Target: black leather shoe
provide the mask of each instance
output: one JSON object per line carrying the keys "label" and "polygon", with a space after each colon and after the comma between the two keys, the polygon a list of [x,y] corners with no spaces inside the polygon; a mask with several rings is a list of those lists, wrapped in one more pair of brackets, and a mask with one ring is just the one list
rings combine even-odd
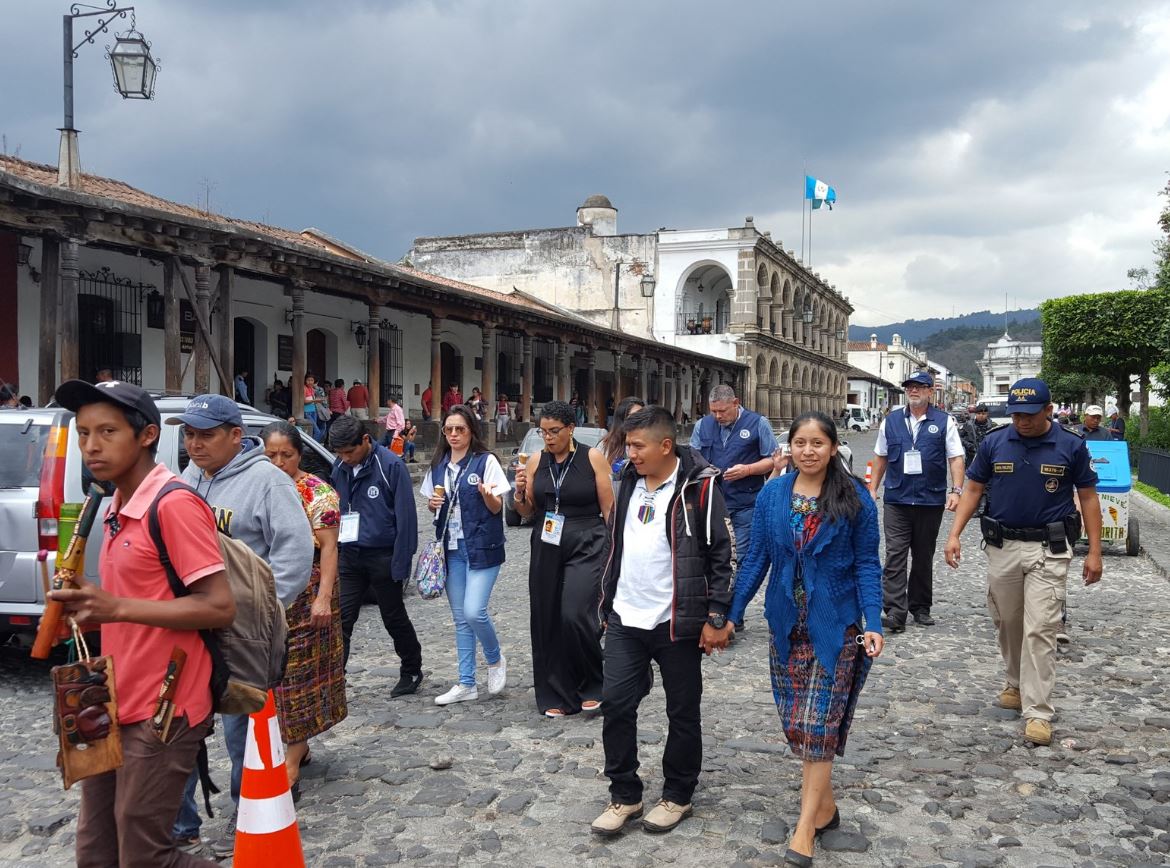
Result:
{"label": "black leather shoe", "polygon": [[905,626],[904,622],[897,621],[886,615],[881,616],[881,622],[883,629],[895,634],[905,632]]}
{"label": "black leather shoe", "polygon": [[913,617],[915,623],[920,626],[933,626],[936,622],[928,612],[922,612],[918,613],[915,613]]}
{"label": "black leather shoe", "polygon": [[403,674],[391,692],[391,697],[397,697],[416,693],[423,682],[423,677],[422,673],[411,675]]}
{"label": "black leather shoe", "polygon": [[813,857],[801,854],[789,848],[785,854],[785,863],[798,866],[802,868],[809,868],[813,863]]}
{"label": "black leather shoe", "polygon": [[834,816],[823,826],[816,828],[815,833],[818,836],[829,830],[833,830],[839,827],[840,823],[840,819],[839,808],[835,808]]}

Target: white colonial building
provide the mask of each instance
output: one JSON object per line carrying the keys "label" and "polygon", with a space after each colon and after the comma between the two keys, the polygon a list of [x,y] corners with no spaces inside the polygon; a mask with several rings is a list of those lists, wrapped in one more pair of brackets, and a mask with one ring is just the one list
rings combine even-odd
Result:
{"label": "white colonial building", "polygon": [[1011,385],[1018,379],[1040,376],[1042,349],[1041,342],[1013,340],[1006,331],[998,340],[988,343],[977,365],[983,377],[983,384],[980,399],[986,401],[1005,401]]}
{"label": "white colonial building", "polygon": [[[415,268],[511,294],[539,299],[600,326],[705,356],[739,362],[747,371],[737,384],[745,404],[782,425],[810,408],[837,414],[844,406],[847,388],[846,336],[852,307],[848,299],[755,226],[751,216],[739,227],[700,230],[663,230],[648,234],[618,234],[617,210],[605,196],[590,196],[576,211],[576,226],[416,239],[405,261]],[[717,380],[706,375],[693,383],[701,398]]]}

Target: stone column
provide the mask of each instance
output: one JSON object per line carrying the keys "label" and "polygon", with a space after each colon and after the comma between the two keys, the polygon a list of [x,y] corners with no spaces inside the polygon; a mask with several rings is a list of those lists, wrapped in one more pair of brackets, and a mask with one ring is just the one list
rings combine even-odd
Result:
{"label": "stone column", "polygon": [[485,417],[482,433],[486,444],[489,450],[494,450],[496,441],[495,423],[491,416],[496,404],[497,396],[494,389],[494,379],[496,332],[494,324],[484,323],[481,328],[482,340],[481,389],[485,406]]}
{"label": "stone column", "polygon": [[554,379],[556,399],[560,401],[569,401],[569,388],[568,383],[569,377],[567,353],[567,344],[563,338],[558,338],[555,361],[555,372]]}
{"label": "stone column", "polygon": [[674,404],[673,413],[676,423],[680,423],[682,418],[682,366],[675,364],[674,391]]}
{"label": "stone column", "polygon": [[[197,328],[194,347],[194,389],[197,394],[205,394],[210,392],[210,358],[211,348],[204,336],[201,328]],[[195,302],[197,317],[203,322],[210,323],[210,266],[206,263],[198,262],[195,267]],[[225,376],[234,378],[235,372],[231,370],[224,370]],[[230,392],[234,398],[234,381]]]}
{"label": "stone column", "polygon": [[292,415],[299,420],[304,420],[304,379],[306,375],[307,353],[307,343],[304,321],[305,285],[298,281],[293,284],[290,290],[292,306],[293,351],[292,368]]}
{"label": "stone column", "polygon": [[163,266],[164,270],[163,289],[165,312],[164,346],[165,386],[166,390],[177,394],[182,390],[182,366],[180,336],[181,328],[180,307],[176,284],[175,263],[173,258],[169,256],[164,259]]}
{"label": "stone column", "polygon": [[781,394],[781,416],[785,422],[790,423],[795,417],[793,402],[793,394],[791,389],[784,388]]}
{"label": "stone column", "polygon": [[[61,380],[77,379],[81,375],[79,369],[79,326],[78,315],[79,271],[78,265],[79,251],[79,242],[73,239],[67,239],[63,246],[60,272],[61,294],[60,324],[61,328]],[[92,377],[95,372],[84,372],[87,378]]]}
{"label": "stone column", "polygon": [[[218,285],[217,294],[219,338],[219,353],[220,365],[226,375],[233,376],[235,371],[234,346],[234,307],[233,303],[234,281],[234,267],[222,264],[218,269]],[[256,394],[262,388],[268,388],[268,384],[258,382],[253,360],[247,360],[250,375],[252,379],[252,396],[254,405],[261,400],[263,393]],[[234,396],[234,384],[230,383],[221,383],[221,393],[230,396]],[[261,348],[266,352],[267,348]]]}
{"label": "stone column", "polygon": [[522,422],[530,421],[532,409],[532,398],[534,382],[533,337],[527,333],[523,335],[522,344],[523,357],[522,362],[522,375],[521,394],[519,398],[520,417]]}
{"label": "stone column", "polygon": [[784,321],[784,310],[782,302],[774,302],[771,306],[771,326],[770,333],[778,337],[783,335]]}
{"label": "stone column", "polygon": [[690,408],[690,416],[692,421],[697,420],[700,414],[699,384],[700,380],[699,375],[699,371],[696,367],[692,367],[691,372],[691,396],[689,404]]}
{"label": "stone column", "polygon": [[596,348],[590,345],[587,352],[587,393],[583,398],[586,405],[586,426],[593,425],[598,417],[599,396],[598,392],[596,370]]}
{"label": "stone column", "polygon": [[432,420],[441,426],[443,422],[441,415],[441,407],[442,397],[445,387],[442,381],[441,354],[441,340],[442,318],[434,315],[431,320],[431,390],[432,394],[430,411]]}
{"label": "stone column", "polygon": [[793,311],[785,307],[782,311],[782,321],[783,337],[790,340],[793,338]]}
{"label": "stone column", "polygon": [[[381,329],[380,307],[374,304],[368,304],[366,385],[372,405],[369,412],[370,419],[376,422],[381,405],[384,386],[381,381],[380,335]],[[404,414],[408,414],[405,395],[398,396],[403,408]]]}
{"label": "stone column", "polygon": [[755,410],[771,417],[773,415],[770,409],[769,396],[773,387],[768,384],[760,383],[755,386],[755,400],[753,406]]}
{"label": "stone column", "polygon": [[44,406],[52,399],[58,380],[57,364],[59,295],[60,263],[60,242],[56,237],[44,236],[42,240],[41,273],[39,354],[38,363],[38,406]]}
{"label": "stone column", "polygon": [[769,391],[768,398],[768,414],[770,421],[777,425],[782,423],[783,411],[782,401],[783,391],[781,387],[773,385]]}

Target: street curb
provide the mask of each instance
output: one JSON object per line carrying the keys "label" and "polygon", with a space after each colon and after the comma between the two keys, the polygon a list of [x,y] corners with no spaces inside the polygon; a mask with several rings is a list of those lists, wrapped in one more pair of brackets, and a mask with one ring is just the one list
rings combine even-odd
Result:
{"label": "street curb", "polygon": [[1159,573],[1166,578],[1170,578],[1170,508],[1155,501],[1135,489],[1130,492],[1130,507],[1141,523],[1141,549],[1150,559]]}

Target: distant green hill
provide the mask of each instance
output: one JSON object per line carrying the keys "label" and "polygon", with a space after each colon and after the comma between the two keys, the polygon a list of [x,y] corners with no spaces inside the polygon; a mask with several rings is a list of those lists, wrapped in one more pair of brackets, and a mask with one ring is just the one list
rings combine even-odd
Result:
{"label": "distant green hill", "polygon": [[[866,340],[875,332],[880,342],[888,343],[896,332],[903,340],[919,346],[929,336],[942,331],[967,326],[981,326],[997,328],[1002,335],[1005,321],[1005,313],[986,310],[948,318],[915,319],[879,326],[866,326],[850,325],[849,340]],[[1007,312],[1006,318],[1010,325],[1013,320],[1020,324],[1039,321],[1039,309],[1021,309]]]}
{"label": "distant green hill", "polygon": [[[1003,312],[981,311],[957,317],[912,320],[875,327],[850,325],[849,334],[850,340],[860,341],[869,339],[871,334],[877,334],[879,342],[890,343],[894,334],[899,334],[903,340],[926,351],[929,359],[936,361],[958,374],[973,380],[979,385],[982,381],[976,363],[988,343],[999,338],[1005,331],[1005,318]],[[1015,340],[1041,340],[1041,327],[1038,309],[1024,309],[1009,312],[1007,316],[1007,331]]]}

